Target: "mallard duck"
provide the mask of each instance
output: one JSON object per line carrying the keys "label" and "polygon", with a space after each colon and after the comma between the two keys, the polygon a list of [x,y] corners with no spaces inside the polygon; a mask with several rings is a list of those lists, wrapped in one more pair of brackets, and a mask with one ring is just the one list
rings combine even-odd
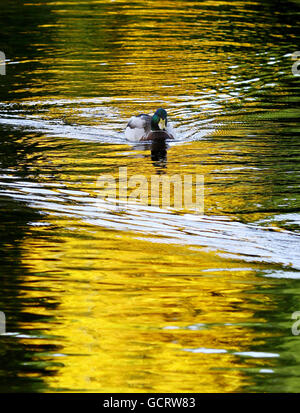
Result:
{"label": "mallard duck", "polygon": [[129,121],[125,130],[125,136],[127,140],[132,141],[152,141],[156,139],[174,139],[170,129],[167,124],[167,111],[159,107],[156,111],[152,117],[150,115],[142,114],[135,116],[131,117]]}

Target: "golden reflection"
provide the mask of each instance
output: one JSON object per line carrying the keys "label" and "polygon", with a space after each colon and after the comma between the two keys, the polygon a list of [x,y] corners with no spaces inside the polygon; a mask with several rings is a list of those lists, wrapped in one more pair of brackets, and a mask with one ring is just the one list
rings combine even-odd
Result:
{"label": "golden reflection", "polygon": [[[59,366],[56,374],[45,378],[47,385],[53,390],[64,389],[74,391],[127,392],[151,391],[156,392],[181,391],[230,392],[237,391],[244,381],[243,375],[239,370],[240,363],[232,353],[251,345],[256,339],[254,333],[236,324],[252,320],[253,312],[247,302],[247,290],[252,288],[252,284],[259,282],[252,271],[243,264],[225,260],[212,253],[189,249],[191,247],[149,241],[135,237],[130,234],[104,230],[99,227],[86,226],[84,230],[68,233],[67,227],[81,227],[80,222],[53,220],[52,224],[61,231],[60,244],[55,244],[54,250],[50,242],[41,240],[37,246],[29,239],[25,242],[23,263],[33,275],[26,278],[25,286],[35,285],[35,291],[27,289],[26,298],[41,298],[41,291],[51,291],[52,301],[58,304],[51,313],[52,322],[37,326],[58,338],[49,341],[60,346]],[[226,349],[227,353],[221,354],[196,353],[200,348],[216,350]],[[227,376],[221,374],[222,368],[233,369]],[[28,306],[26,311],[38,313],[38,308]],[[230,326],[223,327],[227,323],[234,323]]]}
{"label": "golden reflection", "polygon": [[[152,111],[151,101],[155,95],[171,102],[175,96],[192,96],[199,94],[205,88],[215,88],[222,85],[229,80],[231,60],[226,59],[230,54],[223,51],[230,47],[253,48],[253,43],[240,41],[229,41],[219,26],[219,20],[214,18],[215,12],[212,8],[216,6],[215,2],[208,1],[202,2],[199,11],[199,3],[182,1],[176,1],[176,7],[171,0],[160,1],[159,8],[156,1],[136,2],[130,5],[124,0],[107,4],[106,1],[88,2],[94,8],[89,20],[76,18],[82,14],[81,3],[76,3],[78,8],[70,7],[70,2],[51,2],[52,11],[56,16],[55,26],[56,30],[55,37],[57,49],[55,55],[45,60],[48,65],[47,69],[61,89],[61,97],[64,90],[66,95],[77,91],[77,97],[85,92],[102,94],[104,90],[115,97],[127,94],[146,97],[145,110]],[[75,85],[77,90],[72,90],[72,78],[82,81]],[[246,6],[242,2],[235,2],[234,6],[242,9]],[[213,31],[218,39],[211,39],[206,35]],[[55,96],[49,87],[49,95]],[[71,49],[71,58],[66,47]],[[224,2],[217,2],[220,8]],[[82,6],[87,6],[87,2],[83,1]],[[205,16],[200,12],[205,8]],[[100,66],[103,62],[109,66]],[[103,19],[100,26],[99,19]],[[94,58],[98,54],[99,60]],[[44,24],[44,28],[50,27]]]}

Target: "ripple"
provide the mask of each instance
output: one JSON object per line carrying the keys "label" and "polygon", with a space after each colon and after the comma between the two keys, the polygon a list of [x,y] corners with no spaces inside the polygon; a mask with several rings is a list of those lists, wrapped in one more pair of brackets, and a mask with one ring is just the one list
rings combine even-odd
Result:
{"label": "ripple", "polygon": [[189,348],[185,349],[182,349],[185,351],[195,353],[212,354],[222,354],[227,353],[227,350],[223,349],[219,349],[205,348],[187,349]]}
{"label": "ripple", "polygon": [[258,352],[251,351],[248,351],[244,352],[238,352],[234,353],[235,355],[248,357],[257,358],[269,358],[280,357],[280,355],[276,353]]}

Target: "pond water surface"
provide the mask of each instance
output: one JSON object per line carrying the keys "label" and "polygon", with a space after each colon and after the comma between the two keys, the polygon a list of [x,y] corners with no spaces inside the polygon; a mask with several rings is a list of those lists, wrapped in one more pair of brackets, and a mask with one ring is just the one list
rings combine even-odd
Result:
{"label": "pond water surface", "polygon": [[[122,1],[85,0],[79,1],[2,0],[0,15],[0,48],[6,55],[6,76],[0,76],[0,195],[1,225],[0,310],[6,314],[6,333],[0,336],[0,392],[298,392],[300,388],[300,338],[292,333],[292,314],[300,309],[299,76],[292,74],[292,54],[299,49],[299,2],[259,1]],[[120,167],[127,168],[128,176],[139,174],[145,176],[200,175],[204,177],[204,214],[173,208],[161,208],[151,205],[99,202],[97,180],[103,173],[118,177]],[[139,113],[152,113],[159,107],[166,108],[177,138],[168,145],[166,159],[155,159],[149,146],[134,145],[124,140],[124,129],[130,116]]]}

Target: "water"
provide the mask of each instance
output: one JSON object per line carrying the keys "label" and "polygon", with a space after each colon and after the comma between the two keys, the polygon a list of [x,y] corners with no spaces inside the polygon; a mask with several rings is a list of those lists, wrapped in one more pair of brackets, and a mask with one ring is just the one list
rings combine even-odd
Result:
{"label": "water", "polygon": [[[2,0],[0,16],[1,49],[6,53],[6,76],[0,76],[1,95],[0,114],[1,279],[0,310],[6,314],[6,333],[1,336],[0,391],[69,392],[296,392],[300,390],[299,366],[300,338],[292,333],[292,313],[300,310],[299,185],[299,77],[292,74],[292,54],[299,49],[299,2],[249,1],[159,1],[110,1],[33,1],[22,4],[16,0]],[[138,173],[149,179],[154,175],[205,175],[205,215],[171,208],[158,208],[150,205],[98,202],[97,178],[105,173],[118,177],[119,167],[127,167],[128,176]],[[129,117],[137,113],[152,113],[161,106],[167,110],[177,137],[167,148],[167,160],[152,160],[149,146],[133,145],[124,140],[123,130]]]}

